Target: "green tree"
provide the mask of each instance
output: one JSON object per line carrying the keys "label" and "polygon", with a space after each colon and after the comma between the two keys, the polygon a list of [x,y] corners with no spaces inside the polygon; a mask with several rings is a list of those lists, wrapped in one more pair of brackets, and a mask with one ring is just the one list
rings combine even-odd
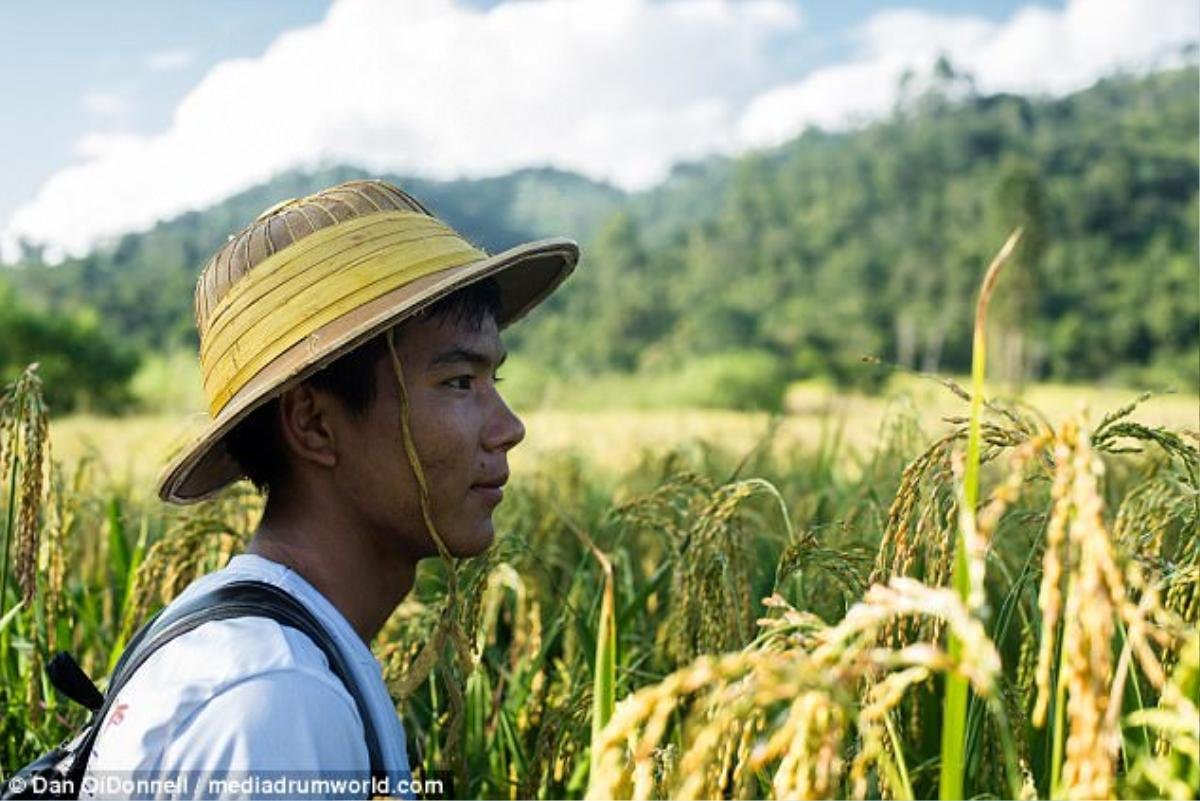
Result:
{"label": "green tree", "polygon": [[131,403],[128,384],[139,362],[131,351],[112,342],[101,329],[96,313],[82,311],[67,315],[39,313],[19,302],[14,289],[0,281],[0,384],[12,381],[29,364],[37,362],[44,383],[47,402],[54,413],[69,412],[80,408],[116,412]]}

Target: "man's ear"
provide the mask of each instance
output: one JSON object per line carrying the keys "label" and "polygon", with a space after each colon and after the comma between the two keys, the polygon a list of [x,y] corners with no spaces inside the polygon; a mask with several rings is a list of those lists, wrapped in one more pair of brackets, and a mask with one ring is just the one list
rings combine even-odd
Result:
{"label": "man's ear", "polygon": [[337,447],[330,418],[332,398],[327,394],[316,390],[305,382],[285,392],[279,397],[280,429],[285,447],[298,459],[317,465],[331,468],[336,466],[338,460]]}

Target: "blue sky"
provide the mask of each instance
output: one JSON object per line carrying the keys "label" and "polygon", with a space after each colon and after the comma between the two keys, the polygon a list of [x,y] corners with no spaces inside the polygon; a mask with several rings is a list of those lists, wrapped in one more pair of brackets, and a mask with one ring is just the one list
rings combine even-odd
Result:
{"label": "blue sky", "polygon": [[[283,29],[319,22],[328,7],[328,0],[282,0],[178,2],[72,0],[61,2],[5,4],[0,21],[0,122],[0,157],[4,178],[0,185],[0,221],[6,220],[18,204],[31,198],[42,181],[74,159],[73,144],[91,130],[130,129],[149,134],[167,127],[176,104],[219,60],[259,55]],[[105,97],[118,98],[105,110]]]}
{"label": "blue sky", "polygon": [[335,161],[434,177],[494,174],[530,164],[551,164],[634,189],[654,184],[676,160],[776,144],[809,125],[843,129],[885,112],[894,98],[895,75],[907,66],[922,70],[941,52],[975,72],[983,89],[1059,93],[1079,89],[1114,68],[1151,68],[1200,35],[1200,11],[1193,0],[1063,0],[956,2],[951,0],[804,2],[796,0],[585,0],[510,2],[484,0],[285,0],[7,3],[0,19],[0,243],[10,249],[17,236],[48,242],[55,249],[79,253],[96,241],[211,202],[288,167]]}

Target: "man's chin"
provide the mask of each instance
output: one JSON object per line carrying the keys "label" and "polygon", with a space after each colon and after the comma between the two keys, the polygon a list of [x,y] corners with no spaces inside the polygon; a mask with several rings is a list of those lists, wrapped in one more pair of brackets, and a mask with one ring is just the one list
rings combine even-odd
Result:
{"label": "man's chin", "polygon": [[452,556],[459,558],[468,558],[479,555],[485,551],[492,545],[495,535],[494,527],[489,519],[485,525],[481,525],[477,530],[469,534],[447,540],[446,545]]}

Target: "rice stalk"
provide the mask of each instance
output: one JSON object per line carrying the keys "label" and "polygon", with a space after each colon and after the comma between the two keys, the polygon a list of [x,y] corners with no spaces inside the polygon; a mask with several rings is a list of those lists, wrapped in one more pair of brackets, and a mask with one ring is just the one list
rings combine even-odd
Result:
{"label": "rice stalk", "polygon": [[1126,717],[1126,725],[1152,727],[1165,739],[1167,746],[1157,752],[1144,748],[1137,756],[1124,781],[1129,797],[1147,797],[1154,795],[1164,798],[1183,800],[1194,798],[1200,782],[1200,733],[1196,723],[1200,718],[1200,635],[1193,631],[1180,652],[1181,658],[1162,694],[1157,706],[1140,709]]}
{"label": "rice stalk", "polygon": [[582,529],[574,528],[595,557],[603,572],[604,580],[601,603],[597,625],[593,675],[592,705],[591,768],[590,776],[594,782],[597,770],[597,758],[600,734],[612,715],[615,704],[616,686],[616,660],[617,638],[612,564],[608,557],[597,547]]}
{"label": "rice stalk", "polygon": [[[38,580],[37,568],[49,454],[47,411],[43,398],[41,380],[37,373],[38,364],[32,364],[0,396],[0,478],[7,487],[4,509],[3,553],[0,557],[0,619],[5,619],[9,609],[10,565],[15,579],[16,595],[13,608],[30,609],[34,603]],[[45,638],[35,618],[25,634],[32,642],[24,672],[27,678],[25,709],[37,702],[41,682],[36,670],[44,656]],[[13,629],[22,627],[21,617],[13,616],[14,625],[0,632],[0,678],[6,688],[12,686],[10,651],[13,639]]]}
{"label": "rice stalk", "polygon": [[[1039,604],[1042,612],[1042,640],[1038,660],[1033,724],[1044,726],[1051,695],[1051,670],[1057,644],[1060,666],[1056,689],[1056,719],[1064,720],[1054,738],[1055,753],[1063,753],[1061,765],[1057,757],[1050,776],[1053,789],[1069,798],[1108,798],[1116,793],[1118,756],[1123,746],[1118,714],[1133,662],[1153,688],[1162,690],[1167,678],[1154,646],[1168,651],[1178,642],[1187,625],[1163,607],[1157,586],[1145,577],[1137,561],[1122,563],[1103,517],[1104,504],[1099,485],[1105,471],[1085,427],[1074,421],[1065,422],[1055,437],[1053,507],[1048,526]],[[1116,666],[1112,658],[1118,623],[1124,631],[1125,646]]]}
{"label": "rice stalk", "polygon": [[[797,612],[785,615],[786,625],[808,633],[811,648],[754,647],[717,657],[705,656],[621,701],[601,740],[600,769],[588,797],[643,797],[647,785],[634,781],[638,768],[644,770],[677,713],[682,715],[683,748],[677,771],[668,784],[673,798],[715,797],[733,790],[732,772],[713,756],[748,720],[774,721],[766,745],[751,750],[749,769],[771,771],[773,792],[782,797],[826,797],[838,794],[847,775],[842,742],[851,722],[864,743],[849,770],[850,787],[858,798],[868,793],[868,768],[883,758],[884,720],[910,687],[935,673],[952,672],[963,675],[983,698],[993,697],[1000,658],[981,627],[951,591],[928,588],[910,579],[896,578],[888,585],[874,585],[836,626],[825,626]],[[893,650],[877,646],[879,631],[896,617],[938,615],[965,645],[957,658],[927,642]],[[857,709],[853,687],[865,680],[873,681],[865,703]],[[779,645],[779,637],[767,637],[763,642]]]}
{"label": "rice stalk", "polygon": [[[45,484],[49,462],[48,417],[36,363],[27,368],[0,398],[0,458],[9,487],[3,565],[0,569],[0,596],[7,590],[10,552],[20,599],[27,606],[32,603],[36,589],[36,568],[39,549]],[[0,617],[4,613],[6,596],[0,600]]]}
{"label": "rice stalk", "polygon": [[767,495],[780,509],[787,537],[793,536],[787,509],[776,487],[760,479],[745,479],[714,487],[710,480],[689,472],[676,473],[652,493],[620,506],[613,516],[629,528],[654,531],[665,536],[672,550],[668,614],[659,632],[658,651],[667,666],[676,667],[703,653],[717,653],[743,647],[752,639],[754,618],[750,589],[754,555],[739,518],[745,504],[755,496]]}
{"label": "rice stalk", "polygon": [[[981,429],[986,365],[986,318],[990,297],[1000,273],[1022,235],[1019,227],[1008,238],[988,268],[980,292],[976,310],[972,354],[972,383],[971,408],[962,489],[963,500],[960,509],[960,527],[955,549],[952,585],[968,608],[977,609],[982,605],[983,558],[986,548],[978,535],[975,518],[978,501]],[[963,787],[968,689],[966,681],[960,676],[950,675],[947,679],[943,709],[941,767],[939,793],[942,800],[963,798]],[[956,657],[962,645],[951,635],[948,645],[949,654]]]}

